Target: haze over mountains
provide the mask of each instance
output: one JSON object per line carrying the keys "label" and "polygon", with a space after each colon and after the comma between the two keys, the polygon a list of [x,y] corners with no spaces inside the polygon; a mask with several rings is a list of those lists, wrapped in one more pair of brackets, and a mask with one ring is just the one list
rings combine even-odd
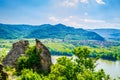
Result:
{"label": "haze over mountains", "polygon": [[85,30],[81,28],[76,28],[78,29],[71,27],[61,24],[53,25],[49,24],[45,24],[37,26],[29,25],[16,25],[4,24],[0,24],[0,39],[14,39],[29,38],[37,38],[41,39],[48,38],[56,38],[60,39],[73,40],[98,40],[103,41],[107,39],[118,40],[120,39],[120,34],[119,36],[120,30],[118,29],[119,30],[115,29],[99,29],[89,30]]}
{"label": "haze over mountains", "polygon": [[116,41],[120,40],[120,29],[111,29],[108,28],[104,29],[96,29],[90,30],[97,33],[103,37],[108,40],[118,40]]}

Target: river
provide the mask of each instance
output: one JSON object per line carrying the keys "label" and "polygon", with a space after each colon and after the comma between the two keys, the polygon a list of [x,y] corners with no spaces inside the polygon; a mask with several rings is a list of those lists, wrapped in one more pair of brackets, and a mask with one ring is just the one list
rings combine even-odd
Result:
{"label": "river", "polygon": [[111,61],[100,59],[97,61],[98,66],[97,64],[96,70],[98,70],[102,68],[103,70],[104,68],[105,73],[108,74],[113,78],[117,78],[119,76],[120,78],[120,61]]}
{"label": "river", "polygon": [[[120,61],[111,61],[100,59],[96,62],[97,65],[95,71],[96,69],[96,71],[100,69],[104,69],[105,73],[111,75],[109,76],[113,79],[118,77],[119,76],[120,78]],[[56,63],[56,59],[62,56],[52,56],[52,62],[55,63]]]}

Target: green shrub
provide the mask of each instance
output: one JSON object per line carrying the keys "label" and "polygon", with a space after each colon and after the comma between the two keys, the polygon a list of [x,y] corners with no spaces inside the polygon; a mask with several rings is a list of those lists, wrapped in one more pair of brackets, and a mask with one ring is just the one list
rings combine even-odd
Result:
{"label": "green shrub", "polygon": [[[75,59],[73,58],[62,57],[58,59],[57,60],[56,64],[55,64],[51,66],[51,71],[48,75],[38,74],[37,70],[38,72],[39,70],[37,69],[41,69],[39,68],[38,67],[40,63],[39,59],[41,59],[39,58],[37,53],[34,53],[35,47],[33,50],[33,48],[31,49],[29,48],[26,53],[26,56],[24,56],[20,58],[19,57],[18,63],[20,64],[19,66],[21,70],[21,75],[18,80],[109,80],[110,77],[109,76],[105,74],[104,70],[102,70],[102,69],[96,72],[95,69],[95,64],[93,64],[97,61],[96,60],[92,60],[94,59],[89,57],[90,51],[89,52],[88,48],[84,47],[79,47],[74,49],[74,54],[76,57]],[[26,68],[28,69],[23,69]]]}
{"label": "green shrub", "polygon": [[0,80],[2,79],[1,72],[0,74]]}
{"label": "green shrub", "polygon": [[90,58],[88,57],[90,52],[88,49],[89,48],[83,47],[77,47],[79,48],[75,48],[74,53],[74,55],[77,57],[74,59],[72,58],[62,57],[58,59],[57,60],[56,64],[52,65],[50,74],[46,77],[47,79],[48,80],[109,80],[109,76],[105,74],[103,70],[101,70],[97,72],[95,70],[95,60],[92,59],[94,58]]}
{"label": "green shrub", "polygon": [[28,65],[28,57],[24,56],[23,56],[18,59],[18,63],[17,70],[20,71],[25,68],[26,68],[30,67]]}
{"label": "green shrub", "polygon": [[32,71],[34,70],[27,69],[23,69],[21,72],[21,76],[16,80],[42,80],[41,76],[35,72]]}
{"label": "green shrub", "polygon": [[42,51],[40,49],[38,53],[38,50],[36,53],[36,49],[34,45],[33,47],[29,48],[26,50],[26,54],[22,56],[18,59],[18,61],[17,65],[18,63],[17,67],[17,71],[20,72],[22,71],[20,70],[27,69],[32,69],[37,72],[40,72],[40,68],[41,66],[39,53]]}

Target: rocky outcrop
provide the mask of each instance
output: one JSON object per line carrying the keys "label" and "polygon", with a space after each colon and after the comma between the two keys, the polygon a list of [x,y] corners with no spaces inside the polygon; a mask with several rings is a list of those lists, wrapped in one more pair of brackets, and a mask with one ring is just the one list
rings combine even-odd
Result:
{"label": "rocky outcrop", "polygon": [[[21,40],[21,41],[14,43],[12,48],[6,57],[4,58],[2,62],[4,66],[7,66],[16,67],[18,58],[22,55],[25,55],[26,57],[25,52],[29,44],[30,43],[26,40]],[[41,67],[38,66],[34,66],[34,68],[36,67],[39,68],[37,67],[41,68],[39,69],[46,72],[50,72],[50,67],[52,63],[51,58],[50,52],[49,51],[45,45],[40,42],[40,41],[36,39],[35,41],[36,41],[35,51],[32,53],[38,53],[40,58]]]}
{"label": "rocky outcrop", "polygon": [[7,73],[3,71],[3,66],[4,65],[0,64],[0,80],[7,80],[8,74]]}
{"label": "rocky outcrop", "polygon": [[49,51],[46,47],[46,46],[42,44],[39,40],[36,39],[36,51],[39,51],[41,48],[42,52],[38,54],[41,54],[39,55],[41,59],[41,62],[42,70],[49,72],[50,72],[50,66],[52,65],[51,56],[50,52]]}
{"label": "rocky outcrop", "polygon": [[17,63],[18,58],[23,54],[25,54],[25,50],[26,50],[29,44],[30,43],[26,40],[21,40],[18,42],[14,43],[12,48],[8,54],[3,60],[2,62],[5,67],[8,66],[15,67]]}

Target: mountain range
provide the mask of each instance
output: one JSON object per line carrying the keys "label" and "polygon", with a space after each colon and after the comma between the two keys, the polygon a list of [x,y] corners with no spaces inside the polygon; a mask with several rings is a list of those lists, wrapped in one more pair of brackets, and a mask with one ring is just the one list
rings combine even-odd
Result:
{"label": "mountain range", "polygon": [[120,29],[113,29],[108,28],[104,29],[97,29],[89,30],[95,32],[106,39],[107,40],[111,40],[120,41]]}
{"label": "mountain range", "polygon": [[14,39],[29,38],[39,38],[37,39],[53,38],[63,39],[72,40],[98,40],[103,41],[107,39],[118,40],[120,39],[120,30],[118,29],[95,29],[87,30],[80,28],[76,28],[68,26],[61,24],[51,25],[51,24],[35,25],[18,25],[4,24],[0,24],[0,39]]}

